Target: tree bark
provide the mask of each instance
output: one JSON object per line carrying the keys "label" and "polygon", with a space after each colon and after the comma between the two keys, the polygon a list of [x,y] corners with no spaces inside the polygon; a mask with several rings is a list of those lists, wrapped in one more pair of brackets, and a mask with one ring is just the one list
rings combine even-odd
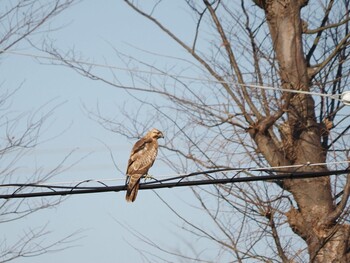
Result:
{"label": "tree bark", "polygon": [[[297,209],[290,210],[286,215],[293,231],[302,237],[307,243],[311,262],[350,262],[349,249],[349,242],[350,230],[348,225],[338,225],[336,219],[324,220],[337,208],[334,204],[329,176],[315,179],[287,180],[283,184],[285,188],[293,194],[298,205]],[[309,91],[309,81],[306,62],[302,42],[302,21],[300,17],[300,10],[308,1],[284,0],[269,0],[264,1],[255,1],[265,12],[276,56],[279,66],[281,83],[283,88]],[[272,166],[290,164],[323,163],[326,159],[326,154],[321,144],[320,126],[316,120],[314,109],[314,99],[309,95],[299,94],[292,96],[288,105],[287,113],[288,119],[285,124],[289,132],[289,141],[284,143],[289,145],[288,150],[280,151],[273,144],[267,133],[255,133],[253,138],[261,151]],[[326,167],[311,168],[306,166],[297,171],[326,171]]]}

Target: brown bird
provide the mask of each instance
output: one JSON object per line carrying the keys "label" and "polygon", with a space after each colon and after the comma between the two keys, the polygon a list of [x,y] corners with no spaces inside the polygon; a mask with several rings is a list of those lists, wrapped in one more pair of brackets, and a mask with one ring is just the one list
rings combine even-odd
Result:
{"label": "brown bird", "polygon": [[145,136],[135,143],[132,149],[128,163],[127,171],[126,173],[127,177],[126,182],[127,186],[126,199],[129,202],[134,202],[136,198],[138,192],[140,180],[143,176],[148,174],[148,171],[153,164],[156,158],[158,151],[158,143],[157,139],[164,138],[163,133],[156,129],[151,129]]}

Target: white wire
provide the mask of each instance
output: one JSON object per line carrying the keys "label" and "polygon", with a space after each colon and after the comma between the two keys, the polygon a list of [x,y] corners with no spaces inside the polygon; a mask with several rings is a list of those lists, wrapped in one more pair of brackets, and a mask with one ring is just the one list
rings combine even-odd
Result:
{"label": "white wire", "polygon": [[[104,64],[87,62],[76,60],[71,60],[65,59],[65,61],[71,63],[75,63],[88,66],[93,66],[124,71],[131,72],[145,73],[150,74],[167,76],[177,78],[179,78],[196,81],[204,81],[216,83],[224,83],[246,87],[259,89],[279,91],[290,92],[288,93],[305,94],[319,96],[323,97],[327,97],[334,100],[338,100],[342,101],[341,94],[325,94],[300,90],[285,89],[267,86],[258,85],[254,84],[244,84],[235,82],[214,80],[212,79],[208,79],[198,78],[186,76],[180,76],[172,74],[151,71],[136,69],[125,68],[109,65]],[[16,55],[30,57],[38,59],[42,59],[51,60],[61,61],[62,59],[51,56],[37,55],[15,51],[12,51],[0,49],[0,53],[3,53]]]}
{"label": "white wire", "polygon": [[267,170],[283,169],[294,168],[299,168],[309,166],[309,167],[325,165],[329,165],[346,164],[350,164],[350,160],[348,160],[346,161],[329,162],[327,163],[313,163],[307,162],[306,164],[290,165],[284,166],[280,166],[264,168],[248,168],[247,170]]}
{"label": "white wire", "polygon": [[[350,160],[346,160],[348,161],[339,161],[324,163],[312,163],[308,162],[304,164],[290,165],[285,166],[265,167],[250,167],[233,169],[230,171],[226,172],[230,172],[259,171],[273,170],[284,169],[297,168],[306,167],[321,166],[325,165],[330,166],[328,165],[350,164]],[[125,181],[125,176],[124,178],[106,179],[88,179],[79,181],[61,182],[54,182],[36,183],[34,184],[39,186],[43,185],[69,185],[74,186],[79,184],[79,186],[90,182],[101,183],[119,181]],[[191,173],[179,173],[181,174],[177,174],[161,175],[156,177],[158,180],[171,178],[176,177],[188,176]],[[27,183],[25,184],[29,184],[31,183]]]}

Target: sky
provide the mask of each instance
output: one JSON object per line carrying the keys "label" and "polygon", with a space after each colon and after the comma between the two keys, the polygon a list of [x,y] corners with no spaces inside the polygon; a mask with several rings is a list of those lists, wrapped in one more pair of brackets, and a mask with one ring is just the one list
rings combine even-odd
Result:
{"label": "sky", "polygon": [[[84,77],[73,70],[49,60],[20,55],[14,53],[47,56],[26,42],[22,42],[0,57],[0,87],[2,91],[19,89],[12,96],[6,112],[8,118],[18,115],[24,115],[16,128],[23,129],[28,118],[37,119],[50,112],[41,132],[38,147],[27,152],[16,164],[17,168],[14,179],[18,182],[31,182],[38,172],[46,173],[65,160],[61,172],[48,181],[54,183],[78,182],[88,180],[117,180],[107,181],[109,185],[124,185],[126,167],[131,149],[137,139],[125,137],[101,126],[92,115],[98,111],[104,116],[130,125],[122,111],[137,112],[140,126],[150,121],[157,129],[162,127],[161,121],[149,118],[147,113],[138,103],[134,96],[145,101],[155,101],[159,98],[153,94],[138,92],[131,93]],[[34,213],[20,220],[0,224],[0,232],[9,247],[32,230],[44,227],[47,234],[37,241],[47,244],[74,233],[70,243],[63,244],[63,250],[48,253],[35,257],[20,258],[14,261],[19,263],[74,262],[147,262],[146,257],[152,258],[154,262],[181,262],[176,253],[192,256],[194,250],[202,257],[215,262],[221,251],[205,238],[199,238],[184,230],[185,225],[162,200],[163,199],[185,219],[191,221],[194,225],[211,233],[217,229],[211,229],[212,220],[198,209],[198,204],[190,188],[180,188],[140,191],[137,200],[132,204],[125,202],[125,192],[76,195],[63,198],[60,205]],[[196,76],[198,69],[185,61],[190,56],[160,30],[121,1],[111,0],[101,1],[85,0],[74,5],[52,20],[47,26],[56,30],[50,32],[40,31],[30,41],[39,48],[44,41],[49,42],[63,54],[73,50],[78,59],[92,63],[108,65],[120,68],[132,67],[129,56],[166,70],[189,76]],[[192,42],[195,29],[194,17],[181,5],[183,1],[166,1],[165,5],[159,5],[156,14],[160,21],[166,21],[166,26],[188,43]],[[130,85],[132,79],[127,71],[95,66],[97,72],[109,79],[114,75],[123,83]],[[168,164],[158,159],[150,170],[151,175],[156,177],[175,173]],[[213,29],[203,26],[203,32],[211,35]],[[28,200],[29,204],[41,202],[39,197]],[[0,136],[5,135],[4,126],[0,126]],[[168,138],[165,132],[165,139],[158,142],[166,145]],[[174,252],[172,256],[160,250],[168,250]],[[231,259],[220,258],[223,263]],[[233,216],[230,220],[240,220]]]}
{"label": "sky", "polygon": [[[73,166],[54,177],[50,182],[71,182],[90,179],[122,179],[111,184],[123,184],[125,175],[119,173],[114,164],[121,170],[125,170],[130,151],[135,140],[129,139],[105,129],[90,117],[89,111],[94,112],[97,106],[108,116],[114,116],[123,106],[133,104],[134,100],[124,91],[110,87],[100,82],[87,79],[68,68],[52,64],[48,61],[12,54],[3,54],[1,60],[1,76],[2,88],[12,90],[22,87],[12,96],[10,111],[14,114],[36,114],[35,119],[53,109],[52,113],[44,126],[40,139],[41,143],[20,160],[16,175],[19,180],[30,181],[36,170],[41,169],[45,172],[53,168],[72,152],[63,167]],[[45,209],[22,219],[0,225],[0,229],[9,245],[19,239],[31,229],[36,229],[46,225],[46,230],[51,232],[43,238],[43,242],[51,242],[78,231],[68,249],[35,257],[21,258],[14,261],[19,263],[62,262],[143,262],[142,251],[150,251],[170,260],[171,256],[163,256],[158,250],[153,250],[132,233],[137,232],[164,248],[185,253],[195,245],[200,251],[208,248],[205,240],[194,239],[191,235],[183,231],[179,234],[183,224],[152,191],[141,191],[136,202],[132,204],[126,203],[124,199],[125,192],[69,196],[58,206],[52,209]],[[119,62],[114,49],[136,56],[140,59],[149,59],[145,53],[136,48],[177,56],[182,56],[181,50],[150,23],[130,9],[123,1],[108,0],[101,2],[85,0],[68,9],[49,23],[52,28],[59,27],[59,29],[49,33],[37,34],[33,39],[35,44],[40,44],[44,36],[49,37],[55,47],[64,52],[73,49],[84,59],[92,62],[124,67]],[[193,212],[194,208],[189,200],[192,196],[190,188],[156,190],[158,194],[184,215],[200,225],[204,222],[200,215]],[[187,15],[187,19],[191,19],[175,1],[170,4],[180,13],[174,14],[171,8],[164,10],[160,16],[166,17],[171,28],[185,38],[191,36],[192,31],[188,28],[186,19],[177,19],[177,15]],[[151,171],[151,175],[174,174],[165,163],[156,162]],[[26,43],[22,43],[9,51],[43,55]],[[118,79],[127,79],[127,73],[118,70]],[[151,58],[149,63],[163,63],[162,58]],[[109,69],[100,69],[108,74]],[[112,160],[109,148],[114,156]],[[39,202],[38,198],[30,201]]]}

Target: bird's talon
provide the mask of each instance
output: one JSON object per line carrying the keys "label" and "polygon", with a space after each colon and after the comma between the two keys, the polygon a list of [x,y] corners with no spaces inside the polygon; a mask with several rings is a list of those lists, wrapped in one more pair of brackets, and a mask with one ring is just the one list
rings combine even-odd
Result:
{"label": "bird's talon", "polygon": [[154,179],[152,180],[156,179],[152,176],[148,174],[145,174],[143,177],[145,181],[148,179]]}

